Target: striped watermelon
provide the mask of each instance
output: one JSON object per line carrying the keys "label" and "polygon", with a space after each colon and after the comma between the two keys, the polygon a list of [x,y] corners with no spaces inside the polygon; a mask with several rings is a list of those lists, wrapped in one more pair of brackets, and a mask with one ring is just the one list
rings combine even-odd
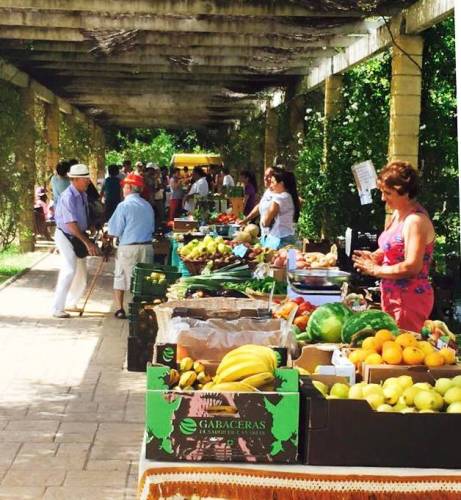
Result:
{"label": "striped watermelon", "polygon": [[350,343],[353,335],[359,331],[366,328],[370,328],[376,331],[382,329],[387,329],[395,334],[399,334],[399,329],[393,318],[388,314],[380,310],[368,310],[351,315],[346,321],[342,329],[341,336],[343,343]]}
{"label": "striped watermelon", "polygon": [[341,303],[332,303],[319,306],[310,317],[306,332],[314,341],[318,341],[330,343],[336,343],[341,341],[341,333],[344,322],[352,313],[348,308]]}

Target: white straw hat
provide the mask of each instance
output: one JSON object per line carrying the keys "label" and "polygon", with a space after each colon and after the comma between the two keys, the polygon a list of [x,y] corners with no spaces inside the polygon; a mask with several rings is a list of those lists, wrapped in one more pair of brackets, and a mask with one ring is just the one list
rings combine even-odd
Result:
{"label": "white straw hat", "polygon": [[89,170],[87,166],[83,164],[74,164],[76,165],[72,165],[68,174],[69,179],[70,178],[89,178],[90,176]]}

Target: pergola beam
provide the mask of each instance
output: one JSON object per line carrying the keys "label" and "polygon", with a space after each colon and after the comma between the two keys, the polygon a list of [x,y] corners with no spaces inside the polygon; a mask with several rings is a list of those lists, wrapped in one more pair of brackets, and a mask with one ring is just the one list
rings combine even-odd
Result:
{"label": "pergola beam", "polygon": [[[362,17],[369,14],[365,9],[354,9],[329,6],[311,8],[291,3],[260,1],[233,0],[229,2],[224,2],[217,0],[157,0],[153,2],[149,0],[112,0],[108,2],[104,0],[40,0],[40,11],[65,11],[118,14],[195,16],[200,15],[251,16],[291,17],[322,18],[335,17]],[[0,0],[0,7],[16,9],[32,9],[37,8],[37,0]],[[381,6],[374,10],[375,15],[389,15],[395,13],[395,7]]]}
{"label": "pergola beam", "polygon": [[11,9],[0,9],[0,15],[1,23],[6,26],[26,26],[40,28],[70,28],[86,30],[141,30],[179,33],[184,32],[208,32],[262,34],[274,33],[291,35],[296,34],[305,35],[322,33],[331,35],[349,32],[364,34],[368,32],[368,26],[366,22],[357,20],[353,17],[344,17],[325,19],[313,17],[308,24],[301,21],[296,22],[290,19],[280,22],[271,17],[263,18],[250,18],[243,16],[230,17],[222,16],[201,16],[197,18],[185,16],[152,16],[122,15],[113,17],[91,13],[62,11],[56,12],[45,12],[32,10]]}

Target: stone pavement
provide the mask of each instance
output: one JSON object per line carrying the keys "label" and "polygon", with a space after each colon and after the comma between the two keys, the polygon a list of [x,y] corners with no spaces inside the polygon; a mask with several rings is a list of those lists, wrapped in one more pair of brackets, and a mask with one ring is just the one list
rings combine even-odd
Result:
{"label": "stone pavement", "polygon": [[[143,433],[145,377],[143,373],[126,372],[125,363],[128,322],[115,319],[109,312],[112,306],[112,265],[107,263],[87,307],[88,312],[80,319],[75,312],[71,319],[56,320],[50,316],[53,289],[56,281],[60,256],[50,254],[23,276],[0,292],[0,499],[128,500],[136,498],[137,466]],[[99,261],[93,257],[89,262],[90,278]]]}

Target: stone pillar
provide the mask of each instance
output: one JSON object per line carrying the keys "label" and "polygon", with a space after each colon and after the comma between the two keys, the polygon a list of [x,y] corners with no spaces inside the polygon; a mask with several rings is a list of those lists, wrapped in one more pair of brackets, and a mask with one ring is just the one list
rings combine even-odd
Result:
{"label": "stone pillar", "polygon": [[35,96],[33,90],[29,88],[24,88],[20,90],[20,96],[24,114],[23,122],[21,126],[21,132],[22,140],[16,145],[16,168],[21,177],[21,183],[22,187],[20,197],[18,231],[20,248],[22,252],[34,251],[34,192],[36,172],[35,171],[35,125],[34,102]]}
{"label": "stone pillar", "polygon": [[48,177],[54,173],[57,164],[59,160],[59,139],[60,117],[59,106],[56,98],[53,103],[45,103],[45,130],[47,147],[46,160],[46,172]]}
{"label": "stone pillar", "polygon": [[275,157],[276,159],[278,148],[278,143],[277,139],[278,135],[278,117],[277,113],[275,109],[271,109],[268,101],[267,107],[266,116],[265,139],[264,146],[264,168],[272,167]]}
{"label": "stone pillar", "polygon": [[328,140],[330,125],[330,121],[338,112],[341,108],[342,104],[343,75],[334,75],[326,78],[325,83],[324,110],[325,121],[324,122],[324,167],[327,168],[329,151],[329,140]]}
{"label": "stone pillar", "polygon": [[96,125],[95,127],[96,143],[96,154],[97,174],[98,178],[105,178],[105,157],[106,147],[104,130],[100,126]]}
{"label": "stone pillar", "polygon": [[418,168],[419,133],[421,104],[421,86],[422,80],[421,73],[423,46],[423,37],[417,36],[400,35],[396,40],[397,44],[411,56],[415,63],[395,45],[393,49],[390,112],[390,127],[388,157],[389,161],[402,160],[410,162],[414,167]]}

